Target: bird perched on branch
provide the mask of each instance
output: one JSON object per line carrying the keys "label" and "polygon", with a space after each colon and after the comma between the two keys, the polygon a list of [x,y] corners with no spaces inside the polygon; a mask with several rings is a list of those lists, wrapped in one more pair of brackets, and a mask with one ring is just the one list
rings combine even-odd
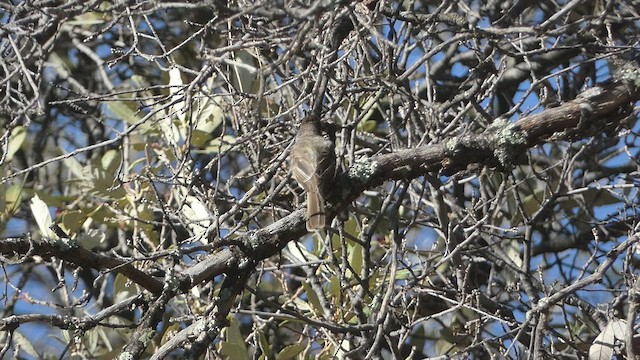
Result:
{"label": "bird perched on branch", "polygon": [[299,185],[303,187],[307,195],[307,218],[306,227],[308,231],[322,230],[326,224],[325,204],[324,200],[335,177],[335,156],[334,145],[332,141],[322,136],[322,132],[319,118],[314,115],[309,115],[302,120],[293,146],[290,155],[290,164],[293,176]]}

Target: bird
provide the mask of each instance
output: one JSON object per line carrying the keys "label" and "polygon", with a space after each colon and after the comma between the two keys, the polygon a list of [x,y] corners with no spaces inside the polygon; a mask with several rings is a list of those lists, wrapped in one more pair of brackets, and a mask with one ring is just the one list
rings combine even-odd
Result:
{"label": "bird", "polygon": [[305,191],[307,196],[307,214],[306,227],[308,231],[315,231],[324,229],[326,225],[325,198],[329,192],[335,176],[335,166],[336,158],[333,142],[323,136],[319,117],[312,114],[302,119],[289,157],[293,177]]}

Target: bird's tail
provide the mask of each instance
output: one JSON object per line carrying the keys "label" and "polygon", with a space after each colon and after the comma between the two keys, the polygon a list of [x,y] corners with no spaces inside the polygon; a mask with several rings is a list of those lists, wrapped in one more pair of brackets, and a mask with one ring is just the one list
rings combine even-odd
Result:
{"label": "bird's tail", "polygon": [[314,191],[307,192],[307,218],[306,227],[308,231],[320,230],[324,229],[326,223],[326,219],[324,207],[324,201],[318,190]]}

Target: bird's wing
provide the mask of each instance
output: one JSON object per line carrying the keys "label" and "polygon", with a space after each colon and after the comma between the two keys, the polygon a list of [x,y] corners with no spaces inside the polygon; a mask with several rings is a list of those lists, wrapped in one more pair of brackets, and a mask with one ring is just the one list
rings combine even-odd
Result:
{"label": "bird's wing", "polygon": [[292,170],[294,178],[302,185],[307,183],[317,176],[316,172],[317,170],[317,162],[313,153],[309,150],[309,154],[305,154],[308,156],[301,156],[292,154]]}

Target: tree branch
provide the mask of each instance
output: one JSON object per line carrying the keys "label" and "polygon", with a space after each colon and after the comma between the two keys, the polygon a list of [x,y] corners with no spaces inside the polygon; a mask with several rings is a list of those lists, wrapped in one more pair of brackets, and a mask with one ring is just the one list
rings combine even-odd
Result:
{"label": "tree branch", "polygon": [[[481,134],[465,134],[439,143],[377,156],[355,162],[339,180],[341,190],[333,195],[329,212],[333,217],[366,189],[374,187],[389,179],[410,179],[436,171],[452,173],[475,163],[490,166],[508,167],[518,160],[517,154],[524,154],[527,149],[550,139],[588,137],[604,127],[603,120],[613,117],[622,110],[629,110],[633,103],[639,99],[638,85],[633,82],[635,73],[622,73],[621,78],[590,88],[575,99],[562,105],[522,119],[514,123],[498,121]],[[235,239],[233,244],[216,252],[178,275],[180,291],[186,291],[197,284],[209,280],[234,268],[242,270],[244,264],[250,264],[268,258],[277,253],[289,242],[298,239],[306,233],[303,210],[298,210],[266,227]],[[161,294],[163,285],[160,281],[138,270],[128,262],[95,253],[79,247],[62,248],[46,242],[28,242],[23,238],[9,238],[0,241],[0,253],[5,254],[35,254],[46,257],[55,256],[81,267],[110,270],[118,272],[154,294]]]}

